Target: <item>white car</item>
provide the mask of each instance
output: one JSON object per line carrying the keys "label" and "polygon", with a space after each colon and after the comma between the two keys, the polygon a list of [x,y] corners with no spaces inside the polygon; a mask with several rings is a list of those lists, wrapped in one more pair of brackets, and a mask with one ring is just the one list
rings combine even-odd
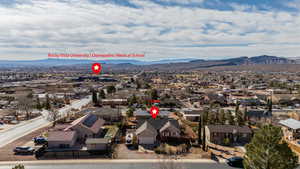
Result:
{"label": "white car", "polygon": [[127,134],[125,138],[126,138],[126,142],[124,143],[127,145],[132,145],[133,143],[133,133],[128,133],[130,134]]}

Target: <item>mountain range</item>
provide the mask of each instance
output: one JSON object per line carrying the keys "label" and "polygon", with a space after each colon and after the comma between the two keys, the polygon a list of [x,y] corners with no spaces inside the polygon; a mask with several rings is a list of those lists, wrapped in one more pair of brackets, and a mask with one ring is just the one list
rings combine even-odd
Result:
{"label": "mountain range", "polygon": [[156,61],[150,61],[128,60],[124,59],[116,60],[101,60],[67,59],[52,59],[54,58],[41,60],[23,61],[19,60],[15,61],[9,60],[0,60],[0,67],[45,67],[62,66],[81,65],[90,64],[95,62],[99,62],[105,65],[106,64],[116,68],[120,67],[121,68],[149,69],[164,69],[172,67],[176,67],[177,69],[192,70],[190,69],[207,68],[221,66],[227,66],[248,65],[281,64],[296,64],[300,63],[298,59],[291,59],[282,57],[263,55],[259,56],[249,57],[244,56],[242,57],[225,59],[215,60],[193,59],[194,58],[180,59],[172,59]]}

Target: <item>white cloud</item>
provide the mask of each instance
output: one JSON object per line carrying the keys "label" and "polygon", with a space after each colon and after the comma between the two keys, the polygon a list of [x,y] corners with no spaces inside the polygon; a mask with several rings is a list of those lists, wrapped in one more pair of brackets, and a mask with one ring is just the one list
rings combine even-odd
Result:
{"label": "white cloud", "polygon": [[[300,51],[299,39],[300,35],[300,14],[291,14],[287,12],[267,11],[263,12],[256,10],[247,13],[244,9],[233,11],[223,11],[200,8],[185,8],[178,6],[163,6],[147,1],[134,0],[130,1],[144,8],[133,8],[106,3],[98,4],[90,3],[86,0],[82,1],[74,0],[70,3],[64,3],[57,0],[51,1],[34,0],[30,4],[18,4],[14,7],[6,7],[0,6],[0,59],[39,58],[47,57],[47,53],[54,49],[68,48],[75,52],[84,52],[91,49],[97,52],[119,52],[136,53],[146,51],[147,59],[153,59],[181,57],[211,57],[253,55],[268,54],[284,56],[297,56]],[[197,45],[200,47],[177,47]],[[255,44],[251,46],[245,46],[241,44]],[[20,48],[28,45],[31,48]],[[180,2],[188,4],[188,0]]]}

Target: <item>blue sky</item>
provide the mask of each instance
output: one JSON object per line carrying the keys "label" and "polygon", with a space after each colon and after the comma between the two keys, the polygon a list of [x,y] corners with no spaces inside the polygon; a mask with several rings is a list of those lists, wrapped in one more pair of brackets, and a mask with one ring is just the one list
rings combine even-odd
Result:
{"label": "blue sky", "polygon": [[39,59],[46,59],[48,53],[87,53],[91,51],[101,54],[108,53],[146,53],[144,60],[152,60],[184,58],[214,59],[243,56],[272,55],[287,57],[300,57],[300,0],[166,0],[48,0],[0,0],[0,60]]}

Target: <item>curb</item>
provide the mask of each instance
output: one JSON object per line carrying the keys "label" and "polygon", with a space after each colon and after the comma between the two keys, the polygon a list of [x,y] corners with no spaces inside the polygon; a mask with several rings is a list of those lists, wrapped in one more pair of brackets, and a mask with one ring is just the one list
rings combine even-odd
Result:
{"label": "curb", "polygon": [[184,163],[218,163],[214,161],[209,159],[180,159],[176,160],[172,159],[110,159],[81,159],[83,160],[79,159],[75,160],[71,159],[73,160],[53,160],[33,161],[6,161],[0,162],[0,166],[3,165],[7,165],[26,164],[81,164],[100,163],[150,163],[165,162]]}

